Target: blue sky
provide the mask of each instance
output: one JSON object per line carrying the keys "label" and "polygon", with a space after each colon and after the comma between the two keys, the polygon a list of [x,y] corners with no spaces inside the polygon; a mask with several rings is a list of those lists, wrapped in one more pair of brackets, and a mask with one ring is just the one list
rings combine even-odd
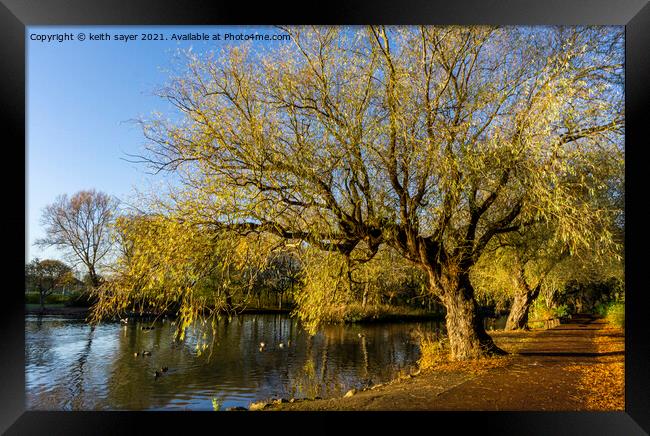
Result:
{"label": "blue sky", "polygon": [[[123,200],[128,198],[134,187],[143,187],[150,183],[158,183],[162,178],[147,175],[143,166],[125,162],[127,152],[133,154],[142,150],[144,139],[139,128],[128,120],[147,116],[154,111],[167,112],[170,106],[153,94],[154,89],[166,83],[176,50],[190,48],[197,53],[240,42],[212,41],[140,41],[114,41],[114,34],[162,33],[169,39],[172,33],[204,32],[210,34],[241,33],[279,34],[279,30],[271,27],[177,26],[107,26],[98,27],[78,26],[65,27],[35,26],[26,29],[27,47],[27,181],[26,262],[35,257],[62,258],[53,248],[44,250],[33,245],[34,241],[44,235],[40,222],[42,209],[59,195],[92,188],[114,195]],[[71,32],[76,38],[72,41],[35,41],[29,35],[54,35]],[[87,36],[105,32],[112,36],[112,41],[90,41]],[[86,34],[86,41],[78,41],[76,36],[80,33]],[[255,42],[251,44],[283,44],[287,42]]]}

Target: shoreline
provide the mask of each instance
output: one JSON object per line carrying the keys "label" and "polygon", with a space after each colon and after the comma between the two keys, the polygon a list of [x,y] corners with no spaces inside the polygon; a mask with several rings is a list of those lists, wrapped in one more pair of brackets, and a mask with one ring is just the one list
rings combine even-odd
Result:
{"label": "shoreline", "polygon": [[[356,320],[345,320],[339,324],[369,324],[387,322],[412,322],[432,320],[444,321],[444,315],[435,313],[427,314],[399,314],[387,314],[379,316],[374,316],[370,315]],[[91,309],[90,307],[70,307],[59,305],[54,307],[46,305],[43,312],[39,305],[25,304],[25,315],[62,316],[68,316],[76,318],[85,317],[88,315]],[[280,314],[290,315],[292,309],[262,308],[245,308],[235,315],[273,314],[282,315]],[[125,316],[129,318],[140,319],[148,319],[156,316],[151,314],[138,314],[132,313]],[[171,314],[159,315],[171,318],[176,318]]]}
{"label": "shoreline", "polygon": [[45,307],[43,312],[40,307],[33,308],[25,306],[25,315],[59,316],[67,316],[73,318],[86,318],[89,312],[90,308],[84,307]]}
{"label": "shoreline", "polygon": [[624,329],[609,327],[604,319],[583,317],[553,328],[511,332],[505,331],[492,332],[497,345],[509,351],[510,355],[465,362],[444,362],[431,369],[403,375],[390,382],[361,389],[351,389],[342,397],[326,399],[275,399],[251,404],[249,410],[274,411],[346,411],[387,410],[455,411],[460,410],[483,411],[624,411]]}

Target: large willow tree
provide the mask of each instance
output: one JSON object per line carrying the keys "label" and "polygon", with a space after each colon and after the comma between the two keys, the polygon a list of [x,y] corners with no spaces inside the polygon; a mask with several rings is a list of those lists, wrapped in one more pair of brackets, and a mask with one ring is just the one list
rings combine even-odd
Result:
{"label": "large willow tree", "polygon": [[303,241],[316,248],[344,255],[355,252],[371,258],[384,243],[421,268],[428,276],[429,289],[447,308],[446,326],[454,358],[466,359],[500,351],[483,328],[468,273],[493,238],[553,218],[561,238],[576,246],[589,223],[600,219],[600,211],[579,200],[567,174],[595,165],[588,150],[596,148],[620,155],[622,128],[622,32],[611,28],[370,27],[343,28],[286,28],[292,42],[279,47],[237,46],[209,56],[188,55],[187,70],[173,79],[160,93],[181,111],[168,120],[160,117],[142,123],[149,150],[145,157],[158,170],[178,171],[186,187],[187,198],[183,201],[182,220],[242,233],[267,232],[293,242]]}

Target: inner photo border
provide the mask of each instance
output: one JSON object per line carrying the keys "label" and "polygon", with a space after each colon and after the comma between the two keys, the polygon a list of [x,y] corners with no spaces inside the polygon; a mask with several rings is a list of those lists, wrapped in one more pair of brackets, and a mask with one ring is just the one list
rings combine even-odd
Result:
{"label": "inner photo border", "polygon": [[[0,325],[0,431],[10,434],[121,434],[140,433],[177,434],[181,431],[238,432],[254,426],[265,432],[310,433],[315,430],[335,432],[364,432],[390,424],[416,432],[476,430],[478,434],[575,435],[633,435],[650,433],[650,329],[644,295],[647,291],[641,283],[648,243],[648,233],[643,227],[644,201],[643,152],[648,143],[647,127],[650,123],[650,3],[646,0],[506,0],[498,1],[466,0],[332,1],[320,4],[296,4],[268,0],[262,4],[229,1],[117,0],[112,1],[66,0],[0,0],[0,73],[2,138],[5,168],[2,172],[4,203],[2,220],[5,239],[6,275],[10,280],[4,287]],[[625,130],[626,202],[625,263],[626,273],[625,380],[625,412],[371,412],[235,413],[194,412],[47,412],[25,411],[25,314],[23,293],[26,234],[26,164],[25,103],[26,27],[40,25],[194,25],[309,24],[346,25],[362,24],[517,25],[585,24],[626,26],[625,76],[626,124]]]}

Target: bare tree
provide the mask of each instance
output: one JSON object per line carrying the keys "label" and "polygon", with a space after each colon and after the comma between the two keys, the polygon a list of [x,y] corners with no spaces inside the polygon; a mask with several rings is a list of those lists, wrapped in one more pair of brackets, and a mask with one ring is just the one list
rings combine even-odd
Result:
{"label": "bare tree", "polygon": [[110,236],[110,230],[117,206],[117,200],[107,194],[94,190],[80,191],[69,197],[65,194],[60,196],[51,204],[44,208],[41,222],[45,228],[46,236],[36,241],[36,245],[43,247],[56,247],[64,251],[71,258],[79,261],[86,267],[93,288],[98,286],[100,281],[97,271],[99,264],[110,253],[112,242]]}

